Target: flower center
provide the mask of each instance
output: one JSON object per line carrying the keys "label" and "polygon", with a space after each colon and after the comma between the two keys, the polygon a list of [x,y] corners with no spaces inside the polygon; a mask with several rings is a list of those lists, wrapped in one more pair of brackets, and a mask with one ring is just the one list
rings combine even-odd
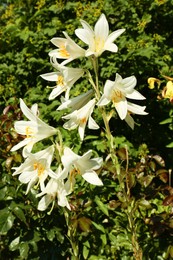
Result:
{"label": "flower center", "polygon": [[84,117],[80,119],[80,123],[83,124],[85,124],[87,121],[86,117]]}
{"label": "flower center", "polygon": [[34,134],[34,133],[30,126],[28,126],[25,128],[26,138],[28,138]]}
{"label": "flower center", "polygon": [[105,42],[104,40],[99,37],[95,39],[95,51],[98,52],[103,49]]}
{"label": "flower center", "polygon": [[123,95],[121,91],[117,90],[113,90],[112,92],[111,99],[113,103],[117,103],[121,101],[123,97]]}
{"label": "flower center", "polygon": [[38,176],[39,178],[44,172],[45,168],[46,167],[41,164],[42,163],[37,162],[33,164],[34,170],[37,170]]}
{"label": "flower center", "polygon": [[77,168],[73,168],[70,172],[70,176],[71,178],[77,176],[75,175],[80,174],[80,170]]}
{"label": "flower center", "polygon": [[69,52],[66,50],[65,46],[62,46],[58,51],[62,58],[69,58],[70,56]]}
{"label": "flower center", "polygon": [[61,75],[59,75],[58,78],[57,83],[56,81],[57,85],[64,86],[64,77]]}

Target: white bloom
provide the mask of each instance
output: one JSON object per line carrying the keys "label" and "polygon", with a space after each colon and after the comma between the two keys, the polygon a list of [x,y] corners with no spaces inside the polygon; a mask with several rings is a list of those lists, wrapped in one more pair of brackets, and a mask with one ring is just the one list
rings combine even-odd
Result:
{"label": "white bloom", "polygon": [[92,113],[95,105],[95,98],[91,100],[88,103],[78,110],[76,110],[71,113],[61,118],[68,119],[70,120],[63,125],[63,126],[65,129],[72,130],[78,127],[79,136],[82,141],[84,137],[85,128],[88,120],[88,128],[91,129],[98,129],[99,127],[92,117],[91,116]]}
{"label": "white bloom", "polygon": [[43,139],[51,136],[55,134],[56,134],[57,130],[43,122],[42,120],[38,118],[37,113],[37,105],[33,105],[31,109],[27,107],[22,99],[20,99],[20,107],[23,113],[29,120],[30,121],[19,121],[15,122],[14,126],[15,130],[18,134],[25,135],[26,137],[25,139],[20,142],[16,145],[12,147],[11,151],[15,151],[21,148],[22,147],[24,147],[23,152],[23,156],[26,157],[27,151],[31,151],[34,144],[39,141]]}
{"label": "white bloom", "polygon": [[57,110],[61,110],[65,109],[70,108],[73,110],[71,111],[77,110],[84,106],[90,99],[94,92],[92,89],[88,91],[87,92],[80,95],[71,99],[62,99],[62,103],[57,109]]}
{"label": "white bloom", "polygon": [[115,81],[107,80],[104,87],[104,92],[101,98],[97,104],[98,106],[102,106],[107,105],[111,100],[116,109],[118,114],[122,120],[126,118],[128,108],[127,107],[127,98],[139,100],[145,99],[146,98],[133,88],[136,86],[137,81],[134,75],[123,79],[122,78],[117,72]]}
{"label": "white bloom", "polygon": [[64,65],[68,63],[77,58],[86,56],[85,55],[85,50],[83,49],[78,45],[69,37],[67,33],[63,32],[63,33],[66,38],[52,38],[51,42],[56,46],[59,48],[49,52],[49,55],[52,60],[53,58],[53,62],[56,64],[55,58],[58,59],[64,59],[66,60],[62,62],[61,65]]}
{"label": "white bloom", "polygon": [[133,129],[134,129],[134,120],[131,115],[132,114],[145,115],[149,114],[148,113],[144,111],[146,107],[147,106],[142,106],[134,104],[130,102],[127,102],[127,107],[128,111],[127,114],[125,118],[126,123]]}
{"label": "white bloom", "polygon": [[66,196],[70,193],[67,190],[63,180],[62,180],[51,178],[47,184],[45,188],[42,192],[37,195],[37,197],[43,196],[39,202],[38,205],[38,210],[42,211],[46,210],[49,205],[57,199],[58,201],[58,205],[64,207],[66,206],[69,210],[71,209]]}
{"label": "white bloom", "polygon": [[47,148],[34,154],[28,152],[27,156],[28,156],[24,163],[22,164],[18,167],[14,167],[15,171],[12,176],[20,174],[19,179],[21,183],[28,184],[27,188],[26,193],[27,194],[33,185],[37,182],[40,184],[41,190],[44,190],[45,186],[44,182],[48,176],[54,178],[58,177],[56,175],[50,168],[54,152],[54,146],[51,146]]}
{"label": "white bloom", "polygon": [[61,158],[62,163],[64,167],[63,171],[58,174],[58,178],[60,179],[64,179],[68,178],[66,185],[67,185],[68,189],[68,190],[73,188],[75,181],[75,176],[78,174],[82,176],[85,180],[91,184],[96,185],[103,185],[102,181],[100,179],[95,171],[96,170],[97,170],[101,167],[102,163],[102,158],[95,158],[91,159],[92,151],[90,150],[84,154],[85,155],[80,156],[74,153],[70,148],[66,147],[65,146],[63,155]]}
{"label": "white bloom", "polygon": [[103,13],[95,24],[94,31],[91,27],[86,21],[82,20],[81,21],[83,28],[77,29],[75,31],[76,35],[84,42],[88,45],[89,45],[89,49],[86,52],[86,56],[95,55],[95,56],[99,56],[106,50],[113,52],[117,52],[119,50],[118,49],[117,45],[113,43],[117,37],[121,35],[125,30],[126,29],[120,29],[113,32],[109,35],[109,27],[108,22],[104,14]]}
{"label": "white bloom", "polygon": [[84,70],[79,68],[70,68],[63,66],[59,66],[61,65],[57,66],[58,72],[53,72],[40,75],[43,79],[54,82],[56,82],[56,86],[53,89],[49,97],[49,100],[51,100],[55,98],[65,91],[68,97],[69,90],[78,79],[83,76],[84,72]]}

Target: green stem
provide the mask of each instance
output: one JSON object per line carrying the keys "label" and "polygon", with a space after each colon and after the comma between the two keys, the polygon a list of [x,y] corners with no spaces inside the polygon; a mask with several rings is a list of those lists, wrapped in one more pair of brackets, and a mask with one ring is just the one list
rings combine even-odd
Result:
{"label": "green stem", "polygon": [[64,210],[64,216],[66,221],[66,225],[68,229],[67,236],[69,240],[71,245],[72,251],[73,254],[71,259],[74,260],[78,260],[80,259],[79,255],[79,251],[78,242],[76,238],[76,228],[74,224],[73,226],[71,222],[70,224],[70,218],[69,213],[65,208]]}
{"label": "green stem", "polygon": [[[131,203],[130,192],[129,182],[128,167],[128,152],[126,148],[126,151],[127,162],[126,169],[126,178],[124,182],[124,184],[120,172],[120,165],[118,159],[117,155],[116,157],[114,142],[113,137],[111,133],[109,125],[109,121],[106,112],[105,107],[100,107],[100,109],[102,116],[104,122],[106,135],[108,142],[110,153],[111,158],[116,170],[118,181],[123,193],[127,205],[131,205],[129,204]],[[137,208],[132,206],[132,207],[129,212],[129,207],[127,206],[127,214],[129,225],[131,231],[132,237],[132,245],[134,254],[134,258],[137,260],[142,260],[142,251],[139,246],[136,231],[134,218],[133,220],[133,213],[135,213],[136,209]],[[96,57],[92,57],[92,61],[95,74],[95,84],[92,79],[92,84],[94,87],[96,93],[96,97],[98,101],[100,98],[99,80],[98,73],[98,60]]]}

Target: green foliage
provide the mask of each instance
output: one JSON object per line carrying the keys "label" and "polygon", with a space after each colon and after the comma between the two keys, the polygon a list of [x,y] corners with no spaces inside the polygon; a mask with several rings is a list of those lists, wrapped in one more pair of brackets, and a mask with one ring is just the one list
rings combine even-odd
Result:
{"label": "green foliage", "polygon": [[[165,75],[172,76],[172,57],[173,53],[172,40],[173,36],[172,31],[173,1],[159,0],[127,0],[68,1],[28,0],[3,0],[0,6],[0,95],[0,107],[3,112],[0,119],[1,127],[0,133],[1,143],[0,149],[1,153],[0,205],[0,256],[1,260],[12,259],[74,259],[72,255],[75,250],[80,252],[80,259],[98,260],[113,259],[133,259],[132,238],[127,212],[132,212],[139,243],[143,250],[143,259],[173,259],[172,237],[173,233],[172,211],[173,193],[171,181],[171,172],[166,169],[172,168],[172,150],[165,147],[172,147],[172,103],[157,100],[158,90],[151,91],[148,87],[147,81],[148,77]],[[149,116],[136,119],[136,129],[132,132],[124,123],[113,117],[110,121],[111,130],[116,137],[114,141],[117,148],[116,152],[121,164],[121,178],[127,180],[131,203],[127,206],[118,184],[115,167],[108,157],[108,144],[102,130],[101,120],[96,112],[96,116],[101,126],[101,130],[95,132],[87,130],[87,137],[81,147],[75,130],[67,134],[62,128],[61,112],[57,113],[56,108],[60,105],[60,100],[48,101],[50,90],[39,75],[48,72],[52,71],[47,53],[54,48],[50,42],[52,37],[62,37],[62,31],[66,31],[75,40],[74,30],[80,25],[79,19],[84,19],[93,26],[102,12],[106,14],[109,22],[111,31],[121,28],[126,28],[126,32],[116,41],[120,51],[115,54],[104,53],[100,60],[100,79],[102,86],[108,78],[114,80],[116,71],[125,77],[134,74],[138,80],[138,89],[147,97],[145,102]],[[65,137],[63,142],[72,147],[75,143],[75,153],[80,150],[85,151],[89,148],[96,150],[97,155],[108,159],[99,173],[105,185],[101,188],[95,187],[86,183],[77,183],[74,195],[70,198],[70,202],[73,207],[71,212],[64,212],[57,205],[52,215],[36,211],[38,202],[34,195],[35,189],[27,197],[17,179],[11,176],[11,168],[22,162],[21,152],[10,153],[10,148],[22,139],[13,130],[13,122],[22,118],[18,103],[19,97],[24,98],[29,106],[38,101],[41,117],[53,126],[61,128]],[[77,84],[72,92],[75,96],[88,88],[88,83],[84,81]],[[83,60],[74,62],[77,68],[83,64]],[[74,243],[70,244],[69,237],[73,237]]]}

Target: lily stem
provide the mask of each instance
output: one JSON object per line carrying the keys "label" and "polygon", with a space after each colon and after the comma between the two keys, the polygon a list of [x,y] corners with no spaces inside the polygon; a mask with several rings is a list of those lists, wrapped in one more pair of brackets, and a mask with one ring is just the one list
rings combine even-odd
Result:
{"label": "lily stem", "polygon": [[[104,107],[100,107],[100,109],[104,123],[105,127],[106,136],[108,140],[108,142],[110,153],[111,158],[117,174],[118,181],[123,193],[127,205],[131,205],[129,204],[132,203],[130,195],[130,189],[128,179],[129,181],[128,168],[128,152],[126,147],[126,151],[127,160],[126,171],[126,179],[122,178],[120,172],[121,174],[120,166],[117,155],[116,156],[115,148],[114,139],[111,133],[109,125],[109,121]],[[135,214],[136,207],[132,206],[129,212],[129,207],[127,207],[127,214],[129,225],[131,231],[132,239],[131,241],[133,249],[133,252],[135,260],[142,260],[142,251],[140,247],[138,242],[136,230],[135,223],[133,216],[134,212]],[[93,66],[95,74],[95,81],[94,88],[96,93],[96,99],[99,100],[100,98],[99,80],[98,73],[98,60],[96,57],[92,57]]]}

